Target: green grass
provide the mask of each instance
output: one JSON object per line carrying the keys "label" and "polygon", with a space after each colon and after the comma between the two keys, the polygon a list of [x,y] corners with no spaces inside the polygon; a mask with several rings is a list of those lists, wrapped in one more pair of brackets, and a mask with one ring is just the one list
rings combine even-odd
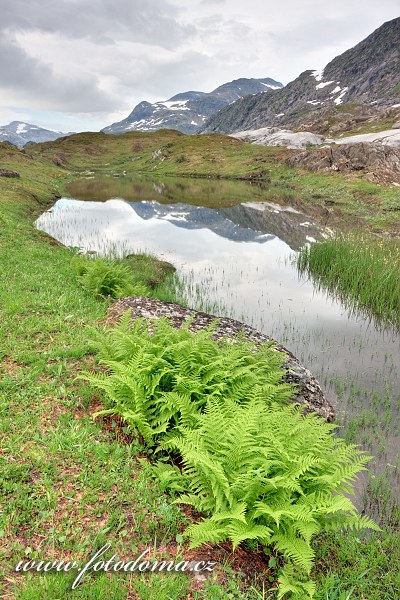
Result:
{"label": "green grass", "polygon": [[[17,170],[22,176],[18,179],[0,178],[0,271],[3,284],[0,290],[0,412],[2,439],[0,462],[0,531],[1,593],[6,599],[109,598],[187,598],[187,581],[180,577],[163,579],[108,577],[102,574],[89,578],[72,595],[69,578],[58,575],[18,575],[12,568],[22,558],[67,559],[71,557],[85,561],[96,548],[109,541],[115,553],[122,557],[136,556],[142,547],[150,547],[158,557],[185,551],[176,540],[189,520],[144,470],[139,459],[143,457],[143,446],[127,435],[116,420],[93,421],[91,414],[104,406],[86,385],[75,380],[79,370],[93,368],[93,350],[87,329],[104,320],[109,301],[86,290],[80,285],[71,266],[71,252],[33,228],[31,221],[50,205],[73,173],[45,159],[0,144],[0,166]],[[351,581],[366,568],[372,568],[365,578],[365,594],[356,591],[355,600],[397,599],[400,595],[398,577],[400,557],[397,533],[386,531],[371,545],[350,535],[322,539],[317,546],[320,556],[315,573],[318,589],[325,590],[330,571],[342,587],[352,589]],[[269,583],[239,576],[222,560],[219,576],[205,583],[204,588],[191,592],[194,598],[276,599],[276,593],[267,590]],[[164,274],[162,264],[147,257],[134,257],[128,261],[150,288],[162,281]],[[293,179],[308,192],[317,189],[313,182],[293,172]],[[283,167],[281,183],[289,189],[292,175]],[[334,181],[345,181],[332,177],[326,193],[335,193]]]}
{"label": "green grass", "polygon": [[380,119],[375,121],[371,120],[357,125],[345,132],[340,134],[339,138],[343,137],[352,136],[371,133],[375,133],[392,129],[393,126],[396,121],[396,117],[393,116]]}
{"label": "green grass", "polygon": [[396,241],[390,242],[377,238],[350,235],[346,237],[329,239],[303,248],[298,256],[297,263],[300,272],[310,274],[318,284],[333,295],[337,296],[355,312],[368,312],[385,325],[400,327],[400,244]]}
{"label": "green grass", "polygon": [[399,529],[383,536],[372,534],[369,538],[364,539],[353,536],[348,537],[337,534],[320,537],[318,547],[318,555],[316,559],[317,569],[316,583],[319,590],[316,600],[362,600],[397,600],[400,596],[400,576]]}

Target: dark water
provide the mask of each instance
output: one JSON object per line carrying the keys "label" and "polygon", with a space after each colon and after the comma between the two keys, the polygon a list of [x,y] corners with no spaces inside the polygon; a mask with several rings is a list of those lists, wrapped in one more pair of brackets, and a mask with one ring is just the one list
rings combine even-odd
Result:
{"label": "dark water", "polygon": [[[318,378],[336,409],[339,421],[348,440],[359,443],[375,456],[368,478],[363,477],[363,486],[385,486],[398,496],[400,463],[399,372],[400,340],[397,332],[380,330],[371,319],[353,315],[337,300],[316,289],[311,281],[300,278],[294,263],[296,253],[302,245],[328,236],[332,232],[292,207],[260,202],[268,195],[264,189],[244,184],[194,180],[130,182],[108,178],[104,187],[99,180],[80,180],[70,188],[71,198],[60,199],[51,210],[38,219],[37,226],[65,244],[104,254],[111,253],[121,256],[134,252],[145,251],[172,262],[177,268],[182,296],[189,306],[241,320],[270,335],[290,349]],[[368,503],[383,502],[375,491]]]}

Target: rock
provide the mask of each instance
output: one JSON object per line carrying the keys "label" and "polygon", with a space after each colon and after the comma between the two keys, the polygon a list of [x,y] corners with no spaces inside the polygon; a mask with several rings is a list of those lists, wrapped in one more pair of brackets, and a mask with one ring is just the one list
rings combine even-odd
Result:
{"label": "rock", "polygon": [[325,139],[321,136],[307,131],[298,132],[294,132],[290,130],[275,128],[277,127],[266,127],[258,129],[243,131],[236,133],[231,136],[236,138],[256,144],[268,146],[283,146],[294,149],[303,148],[310,146],[318,146],[324,143]]}
{"label": "rock", "polygon": [[63,156],[55,155],[52,160],[53,164],[57,165],[55,166],[64,167],[65,165],[65,157]]}
{"label": "rock", "polygon": [[276,350],[286,355],[284,366],[285,374],[284,381],[295,383],[298,387],[298,391],[292,401],[305,408],[305,412],[315,412],[321,417],[331,422],[334,418],[334,409],[325,397],[320,385],[310,371],[303,367],[292,353],[268,336],[238,321],[227,318],[222,318],[206,313],[185,308],[177,304],[146,297],[127,297],[117,300],[110,308],[107,315],[106,324],[111,325],[118,321],[123,314],[130,309],[133,322],[142,317],[151,320],[155,320],[161,317],[167,317],[171,325],[176,328],[182,327],[180,326],[191,317],[192,321],[190,327],[191,331],[197,331],[205,328],[217,319],[218,325],[214,338],[218,339],[224,337],[232,340],[239,332],[244,333],[246,339],[259,344],[273,341],[276,345]]}
{"label": "rock", "polygon": [[353,144],[337,144],[316,149],[300,150],[291,154],[287,161],[288,166],[304,168],[313,171],[327,172],[332,171],[347,173],[357,171],[362,172],[366,179],[373,182],[387,184],[400,183],[400,149],[388,145],[368,143],[355,143]]}
{"label": "rock", "polygon": [[400,121],[398,122],[397,122],[392,125],[392,129],[400,129]]}
{"label": "rock", "polygon": [[20,176],[20,174],[18,172],[6,169],[4,169],[0,168],[0,177],[19,178]]}
{"label": "rock", "polygon": [[282,87],[281,83],[270,78],[256,79],[241,78],[237,80],[224,84],[209,93],[194,91],[189,91],[177,94],[167,100],[154,103],[143,101],[136,106],[127,118],[106,127],[102,131],[109,134],[123,134],[129,131],[153,131],[161,129],[169,129],[188,134],[195,134],[208,117],[237,99],[257,92],[264,93]]}

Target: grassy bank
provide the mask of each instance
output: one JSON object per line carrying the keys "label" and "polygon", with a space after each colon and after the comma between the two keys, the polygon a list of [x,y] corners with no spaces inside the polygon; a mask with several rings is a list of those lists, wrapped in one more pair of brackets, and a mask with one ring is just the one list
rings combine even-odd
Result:
{"label": "grassy bank", "polygon": [[400,244],[396,241],[385,241],[369,236],[364,237],[351,235],[343,238],[331,239],[303,248],[298,256],[297,263],[299,271],[313,277],[317,284],[342,300],[342,302],[355,312],[365,312],[372,314],[379,321],[388,326],[400,327]]}
{"label": "grassy bank", "polygon": [[[187,546],[182,543],[182,533],[194,515],[180,510],[163,491],[163,487],[151,478],[141,459],[145,454],[145,447],[128,432],[118,419],[108,418],[94,422],[91,415],[103,407],[102,398],[76,377],[81,370],[94,368],[94,349],[89,341],[88,329],[104,319],[109,302],[81,285],[71,264],[71,253],[31,227],[33,218],[46,208],[71,175],[69,170],[8,148],[2,163],[21,172],[21,178],[0,180],[0,263],[3,285],[0,291],[1,380],[0,387],[1,426],[3,441],[0,459],[2,495],[0,524],[1,594],[6,599],[110,598],[135,599],[223,598],[276,599],[276,592],[267,590],[276,580],[280,561],[266,561],[262,551],[239,548],[234,555],[223,545],[212,548],[212,556],[219,562],[218,577],[205,582],[180,576],[125,576],[117,574],[88,577],[76,592],[71,592],[71,577],[60,575],[19,575],[11,569],[20,559],[75,559],[84,563],[94,550],[109,542],[113,552],[122,558],[135,558],[147,547],[156,558],[188,555]],[[398,539],[394,533],[382,533],[377,539],[367,540],[351,535],[321,538],[317,546],[318,558],[313,576],[317,583],[317,600],[340,598],[336,591],[350,592],[360,577],[360,565],[369,570],[350,597],[356,600],[397,600],[400,588]],[[159,262],[132,258],[130,262],[136,279],[151,287],[162,281],[165,272]],[[265,571],[260,581],[259,575],[263,566]],[[155,269],[158,277],[151,281]]]}

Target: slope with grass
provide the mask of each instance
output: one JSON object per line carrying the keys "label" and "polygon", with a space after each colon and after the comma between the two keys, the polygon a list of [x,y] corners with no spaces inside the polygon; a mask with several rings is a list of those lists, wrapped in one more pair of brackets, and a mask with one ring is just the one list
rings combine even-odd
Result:
{"label": "slope with grass", "polygon": [[[22,558],[75,559],[85,562],[92,552],[110,541],[114,553],[123,558],[137,557],[143,549],[150,547],[153,555],[158,557],[185,556],[188,548],[182,545],[182,532],[194,517],[182,512],[162,491],[163,487],[154,480],[140,461],[145,449],[115,417],[94,422],[91,415],[104,407],[100,398],[85,384],[76,380],[77,372],[94,369],[94,348],[88,341],[88,327],[95,326],[104,319],[110,301],[82,287],[71,264],[71,252],[33,228],[32,222],[62,190],[72,171],[53,164],[43,156],[34,156],[3,145],[0,151],[1,166],[20,172],[20,178],[0,178],[0,269],[4,284],[0,291],[1,380],[0,385],[1,426],[3,441],[0,459],[1,478],[0,555],[2,568],[1,591],[6,599],[70,598],[71,575],[16,574],[12,567]],[[322,538],[316,544],[316,569],[313,576],[317,582],[317,600],[338,598],[337,591],[350,592],[353,600],[398,600],[400,585],[396,566],[400,561],[397,533],[383,532],[369,541],[348,535]],[[257,563],[266,566],[263,580],[256,582],[254,571],[245,580],[228,566],[235,558],[217,546],[215,550],[220,561],[217,579],[211,579],[198,590],[191,580],[181,576],[124,576],[120,574],[88,576],[74,595],[88,600],[102,598],[213,598],[277,598],[273,588],[281,564],[273,556]],[[147,258],[132,257],[129,261],[137,280],[153,288],[163,277],[162,265]],[[239,570],[256,556],[263,557],[253,544],[251,553],[241,548]],[[360,564],[370,570],[367,576],[360,579]],[[151,264],[155,265],[157,274],[153,280]]]}

